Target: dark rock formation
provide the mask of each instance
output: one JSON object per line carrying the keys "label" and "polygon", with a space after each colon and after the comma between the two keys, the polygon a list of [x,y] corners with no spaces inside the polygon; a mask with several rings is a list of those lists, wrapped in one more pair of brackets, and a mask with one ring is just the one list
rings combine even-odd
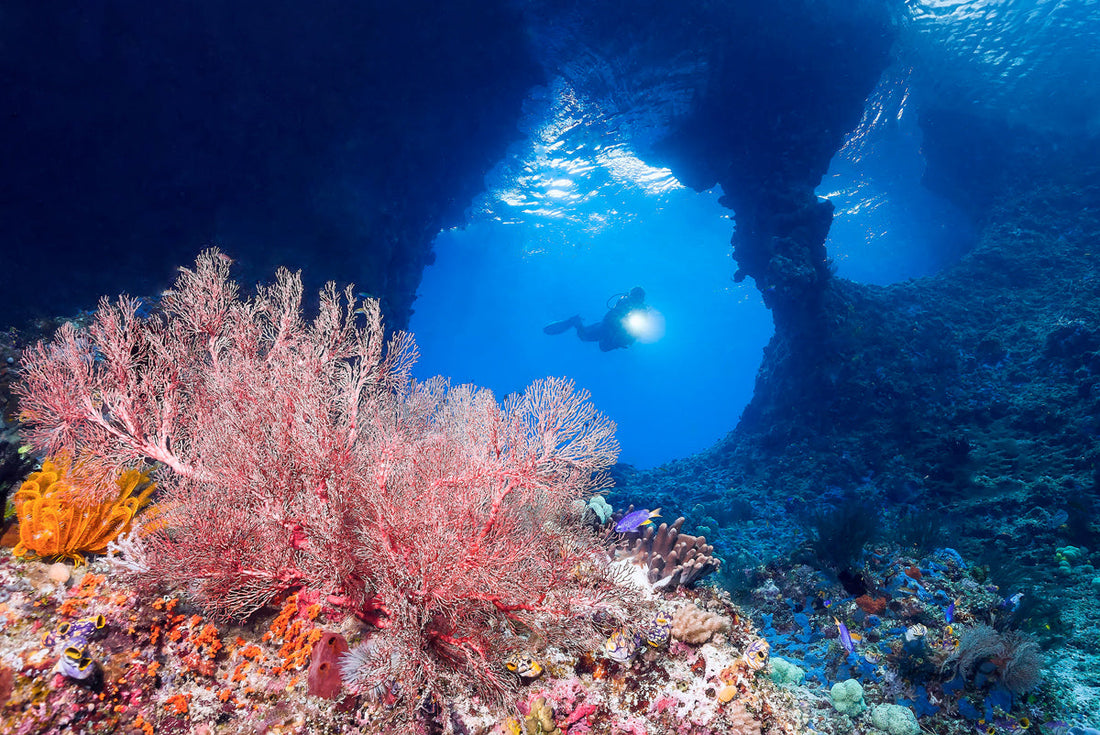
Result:
{"label": "dark rock formation", "polygon": [[627,473],[625,491],[614,503],[643,502],[671,513],[705,517],[708,508],[738,501],[752,506],[757,524],[738,519],[720,523],[723,535],[706,534],[726,558],[758,532],[761,518],[770,530],[751,544],[761,553],[789,554],[807,529],[798,527],[808,510],[854,498],[895,539],[914,508],[934,519],[942,529],[932,543],[957,547],[971,558],[1041,571],[1050,564],[1050,548],[1070,544],[1095,548],[1100,541],[1096,520],[1100,499],[1100,454],[1095,439],[1100,423],[1100,307],[1095,296],[1100,274],[1094,251],[1100,236],[1100,168],[1095,152],[1080,149],[1046,160],[1046,176],[1020,179],[990,208],[981,241],[957,265],[936,276],[882,288],[833,279],[826,306],[831,325],[831,354],[844,357],[819,363],[825,389],[811,396],[799,392],[807,370],[776,338],[765,355],[754,397],[737,428],[711,451],[651,473]]}
{"label": "dark rock formation", "polygon": [[438,3],[427,0],[397,3],[299,2],[226,2],[206,0],[175,6],[122,0],[78,7],[17,3],[6,5],[0,37],[0,66],[4,71],[0,147],[5,171],[0,189],[0,238],[6,252],[0,274],[0,323],[93,307],[101,294],[155,293],[172,281],[175,267],[191,262],[200,249],[214,241],[242,263],[247,279],[269,279],[276,264],[302,269],[310,289],[329,279],[353,283],[382,299],[389,326],[404,327],[435,233],[458,219],[509,141],[519,136],[514,124],[528,88],[540,79],[517,18],[506,2]]}
{"label": "dark rock formation", "polygon": [[683,182],[699,190],[722,184],[725,204],[735,212],[736,230],[733,240],[738,280],[752,276],[774,316],[779,330],[804,343],[823,331],[821,299],[831,274],[824,246],[832,215],[832,206],[814,194],[845,134],[858,123],[865,100],[887,64],[894,31],[884,2],[822,3],[797,1],[765,4],[735,4],[727,21],[730,35],[711,64],[705,89],[689,117],[656,148]]}
{"label": "dark rock formation", "polygon": [[933,98],[920,107],[919,117],[922,134],[921,152],[927,164],[922,183],[931,190],[943,195],[957,205],[976,223],[984,224],[1005,193],[1015,187],[1018,180],[1042,175],[1046,162],[1055,156],[1058,141],[1049,135],[995,117],[985,110],[939,106]]}
{"label": "dark rock formation", "polygon": [[[885,61],[891,25],[873,6],[853,8],[830,33],[809,20],[810,32],[773,6],[758,43],[746,32],[748,48],[730,48],[686,120],[659,147],[678,178],[698,189],[721,183],[737,220],[734,255],[743,274],[753,277],[775,316],[776,334],[766,351],[752,401],[732,434],[710,451],[650,472],[624,472],[614,505],[633,503],[688,516],[690,528],[701,527],[734,572],[771,552],[784,557],[805,540],[807,510],[856,500],[874,521],[900,539],[903,524],[933,519],[944,529],[931,543],[956,545],[968,555],[1038,565],[1051,544],[1075,543],[1094,548],[1100,540],[1100,461],[1095,442],[1100,404],[1100,310],[1096,302],[1095,242],[1100,241],[1100,158],[1093,147],[1056,140],[970,109],[921,107],[928,185],[958,203],[983,230],[978,244],[957,265],[934,277],[880,289],[830,277],[823,248],[831,211],[812,194],[845,130],[854,126],[865,95]],[[738,502],[752,509],[738,518],[721,519],[715,510]],[[792,43],[785,47],[774,36],[776,27],[786,28]],[[749,548],[757,558],[734,559]]]}

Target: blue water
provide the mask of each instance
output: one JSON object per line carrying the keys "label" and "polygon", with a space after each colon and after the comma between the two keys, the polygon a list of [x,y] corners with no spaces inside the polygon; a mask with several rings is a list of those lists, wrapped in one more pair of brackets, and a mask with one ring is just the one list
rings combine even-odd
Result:
{"label": "blue water", "polygon": [[[523,127],[528,136],[486,180],[487,193],[470,205],[465,228],[445,231],[436,239],[436,263],[425,270],[411,326],[422,348],[421,376],[439,373],[508,393],[545,374],[567,374],[593,393],[597,404],[618,422],[623,461],[645,468],[704,449],[727,432],[750,397],[761,350],[771,333],[770,318],[751,285],[732,283],[729,212],[716,203],[718,192],[696,194],[680,187],[671,174],[637,158],[630,134],[653,135],[651,127],[637,122],[638,110],[615,109],[598,83],[588,91],[557,78],[531,94]],[[971,247],[976,236],[975,224],[947,200],[924,187],[919,120],[921,101],[973,98],[963,103],[1053,129],[1096,134],[1100,61],[1095,2],[955,2],[932,0],[908,3],[895,61],[869,99],[863,121],[836,156],[816,192],[837,207],[826,248],[841,277],[882,285],[939,272]],[[606,299],[639,284],[668,321],[662,341],[606,354],[567,335],[548,339],[539,329],[547,322],[579,312],[587,321],[601,318]],[[666,90],[667,97],[645,99],[642,118],[676,97]]]}
{"label": "blue water", "polygon": [[[425,270],[410,326],[422,350],[417,376],[444,375],[507,395],[546,375],[567,375],[592,394],[597,406],[617,422],[622,461],[644,469],[706,449],[727,433],[751,397],[757,367],[772,330],[771,318],[750,280],[734,283],[735,264],[730,256],[731,212],[719,204],[720,188],[699,194],[683,187],[668,171],[641,160],[615,118],[561,79],[532,92],[523,126],[528,135],[486,179],[487,191],[468,208],[466,227],[443,231],[435,241],[436,262]],[[904,105],[904,84],[888,76],[873,98],[887,109],[877,117],[868,116],[837,155],[817,192],[838,208],[826,246],[842,277],[883,285],[933,273],[952,262],[974,242],[974,228],[960,211],[921,184],[924,168],[915,113]],[[661,340],[603,354],[594,343],[580,343],[571,333],[550,338],[540,331],[544,324],[579,313],[588,323],[602,318],[608,299],[639,284],[647,291],[647,302],[664,316],[667,330]]]}
{"label": "blue water", "polygon": [[[749,398],[763,347],[771,333],[771,322],[750,283],[734,284],[727,245],[730,223],[713,192],[700,195],[681,189],[654,196],[636,193],[635,217],[614,227],[593,232],[576,225],[528,221],[512,224],[483,220],[437,237],[437,263],[426,270],[411,325],[423,355],[416,370],[420,376],[439,374],[491,388],[499,395],[519,390],[536,378],[564,374],[592,393],[597,406],[617,422],[622,461],[646,467],[703,449],[722,437]],[[608,298],[639,284],[647,291],[647,302],[664,316],[667,332],[658,342],[602,353],[595,343],[582,343],[571,333],[549,337],[541,331],[544,324],[577,313],[590,322],[602,318]]]}

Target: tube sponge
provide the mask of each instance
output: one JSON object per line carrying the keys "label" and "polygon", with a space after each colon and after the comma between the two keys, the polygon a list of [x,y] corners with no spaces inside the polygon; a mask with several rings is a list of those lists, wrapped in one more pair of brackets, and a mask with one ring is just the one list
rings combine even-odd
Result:
{"label": "tube sponge", "polygon": [[338,659],[350,649],[343,636],[334,632],[327,632],[314,644],[311,654],[312,660],[307,679],[309,694],[335,700],[339,696],[343,681]]}

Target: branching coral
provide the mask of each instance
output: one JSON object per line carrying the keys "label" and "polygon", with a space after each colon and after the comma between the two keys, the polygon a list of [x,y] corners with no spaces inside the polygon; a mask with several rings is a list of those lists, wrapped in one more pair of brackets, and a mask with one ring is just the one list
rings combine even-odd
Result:
{"label": "branching coral", "polygon": [[41,470],[31,474],[12,498],[19,521],[20,541],[13,551],[17,557],[32,553],[44,558],[70,558],[78,565],[83,564],[85,555],[104,553],[108,544],[129,529],[136,513],[149,502],[148,498],[155,488],[146,473],[128,469],[116,478],[118,493],[114,498],[102,501],[90,500],[82,494],[78,480],[74,480],[72,463],[63,457],[45,460]]}
{"label": "branching coral", "polygon": [[647,526],[638,534],[628,534],[614,543],[613,554],[617,559],[627,558],[646,569],[648,582],[656,589],[673,588],[681,585],[686,587],[719,568],[719,559],[713,555],[713,547],[706,543],[705,537],[686,534],[680,531],[685,520],[681,516],[671,526],[663,523],[658,527]]}

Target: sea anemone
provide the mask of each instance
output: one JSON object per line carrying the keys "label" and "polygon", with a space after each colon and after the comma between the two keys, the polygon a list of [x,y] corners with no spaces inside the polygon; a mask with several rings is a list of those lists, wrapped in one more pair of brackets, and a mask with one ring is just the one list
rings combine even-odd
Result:
{"label": "sea anemone", "polygon": [[400,693],[400,686],[388,672],[396,669],[401,662],[401,655],[395,650],[385,651],[377,638],[372,638],[353,647],[340,656],[338,663],[344,684],[351,690],[377,700],[385,700],[387,695],[396,696]]}

